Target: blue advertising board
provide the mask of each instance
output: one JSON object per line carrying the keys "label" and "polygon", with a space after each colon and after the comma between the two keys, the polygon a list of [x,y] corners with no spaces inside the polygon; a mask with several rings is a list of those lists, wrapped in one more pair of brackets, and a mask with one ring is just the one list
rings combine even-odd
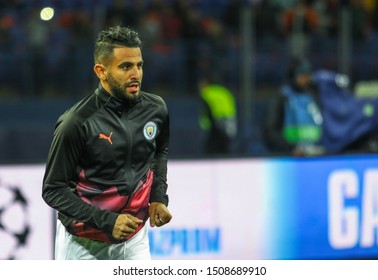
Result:
{"label": "blue advertising board", "polygon": [[[378,156],[374,155],[307,158],[266,158],[170,161],[168,168],[168,192],[170,199],[169,208],[173,216],[171,223],[159,228],[149,228],[149,236],[152,259],[222,259],[237,260],[266,259],[270,260],[335,259],[378,259]],[[55,226],[55,214],[42,200],[39,191],[44,170],[44,165],[0,166],[0,204],[4,207],[1,216],[3,227],[0,231],[0,236],[7,241],[0,249],[0,258],[6,259],[12,256],[17,259],[44,259],[52,257]],[[19,229],[20,222],[26,219],[34,226],[25,246],[13,250],[13,242],[17,236],[8,233],[7,229]],[[17,205],[10,204],[5,200],[7,191],[17,188],[22,192],[29,204],[27,212],[17,211]]]}
{"label": "blue advertising board", "polygon": [[269,226],[268,236],[272,239],[268,241],[270,252],[267,258],[278,259],[339,259],[378,258],[378,158],[370,156],[349,156],[347,157],[336,157],[301,159],[281,159],[271,160],[267,162],[269,177],[267,202]]}
{"label": "blue advertising board", "polygon": [[173,259],[334,259],[371,259],[378,258],[378,157],[372,155],[360,156],[347,156],[299,158],[240,159],[224,160],[174,161],[169,164],[169,180],[170,208],[174,218],[166,227],[150,230],[151,251],[154,258]]}

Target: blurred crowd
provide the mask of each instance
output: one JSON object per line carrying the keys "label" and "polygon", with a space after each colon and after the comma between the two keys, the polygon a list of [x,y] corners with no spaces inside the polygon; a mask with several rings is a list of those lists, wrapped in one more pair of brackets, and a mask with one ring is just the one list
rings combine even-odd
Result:
{"label": "blurred crowd", "polygon": [[[134,27],[139,33],[143,41],[143,57],[145,64],[145,72],[143,80],[143,89],[164,96],[172,106],[174,138],[172,142],[172,154],[193,155],[198,151],[196,144],[190,146],[181,144],[181,139],[189,133],[198,134],[198,123],[192,124],[198,113],[192,105],[199,100],[199,82],[209,74],[216,74],[218,81],[233,93],[237,105],[244,105],[243,75],[245,30],[251,35],[250,49],[253,87],[251,93],[254,102],[250,108],[254,121],[251,126],[239,128],[237,153],[257,155],[267,154],[262,134],[262,122],[267,116],[267,112],[285,80],[287,70],[292,56],[304,56],[311,62],[313,69],[325,69],[337,71],[340,66],[340,47],[345,44],[340,37],[346,29],[348,35],[347,58],[348,72],[351,88],[359,81],[378,80],[378,0],[135,0],[0,0],[0,97],[2,101],[60,101],[75,100],[92,92],[98,81],[93,72],[93,44],[98,31],[108,26],[119,25]],[[54,7],[54,17],[47,21],[41,20],[40,14],[42,7]],[[39,127],[47,136],[51,128]],[[244,17],[246,11],[250,11],[250,17]],[[342,22],[345,11],[349,16]]]}
{"label": "blurred crowd", "polygon": [[[352,66],[353,75],[356,79],[373,77],[377,69],[370,56],[374,55],[378,26],[378,5],[375,0],[353,0],[349,1],[329,0],[257,0],[253,1],[233,0],[96,0],[53,0],[49,1],[3,0],[0,4],[0,58],[1,96],[11,98],[35,97],[50,98],[76,97],[92,89],[92,83],[96,80],[90,74],[93,60],[91,56],[94,38],[98,30],[106,26],[119,24],[136,28],[143,38],[145,58],[150,73],[146,72],[145,87],[149,89],[163,88],[162,94],[194,94],[196,83],[202,74],[214,69],[219,72],[224,81],[237,89],[240,82],[240,49],[242,42],[240,26],[241,13],[242,9],[251,9],[253,13],[256,52],[255,67],[260,70],[256,73],[256,85],[276,85],[281,83],[287,58],[290,51],[288,45],[294,43],[297,50],[300,43],[291,37],[297,29],[300,21],[300,30],[305,37],[304,48],[308,49],[308,54],[313,57],[317,67],[335,68],[337,64],[335,54],[339,29],[339,20],[342,3],[347,1],[350,13],[351,33],[356,59]],[[39,14],[43,6],[52,6],[56,11],[51,21],[41,21]],[[295,19],[300,14],[301,21]]]}

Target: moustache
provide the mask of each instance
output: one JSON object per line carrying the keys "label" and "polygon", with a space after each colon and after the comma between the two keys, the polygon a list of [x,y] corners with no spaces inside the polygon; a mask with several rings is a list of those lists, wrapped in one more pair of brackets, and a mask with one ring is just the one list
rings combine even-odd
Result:
{"label": "moustache", "polygon": [[140,86],[141,82],[140,84],[140,81],[133,81],[126,83],[125,86],[128,87],[131,85],[136,85]]}

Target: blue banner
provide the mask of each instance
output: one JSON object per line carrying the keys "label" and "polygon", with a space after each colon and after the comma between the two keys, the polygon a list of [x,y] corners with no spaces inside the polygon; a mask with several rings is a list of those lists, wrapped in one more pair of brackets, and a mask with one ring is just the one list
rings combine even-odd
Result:
{"label": "blue banner", "polygon": [[354,157],[334,157],[307,159],[283,159],[269,160],[267,171],[269,175],[267,207],[270,209],[266,218],[269,222],[269,237],[266,241],[269,248],[268,258],[275,259],[341,259],[378,258],[378,158],[370,156],[358,156]]}

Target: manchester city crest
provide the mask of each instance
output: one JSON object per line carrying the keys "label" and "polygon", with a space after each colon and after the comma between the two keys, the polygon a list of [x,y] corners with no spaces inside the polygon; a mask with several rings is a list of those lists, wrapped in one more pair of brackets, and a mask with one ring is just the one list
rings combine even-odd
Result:
{"label": "manchester city crest", "polygon": [[143,130],[145,138],[148,140],[153,140],[155,138],[157,131],[157,126],[154,122],[150,121],[145,125]]}

